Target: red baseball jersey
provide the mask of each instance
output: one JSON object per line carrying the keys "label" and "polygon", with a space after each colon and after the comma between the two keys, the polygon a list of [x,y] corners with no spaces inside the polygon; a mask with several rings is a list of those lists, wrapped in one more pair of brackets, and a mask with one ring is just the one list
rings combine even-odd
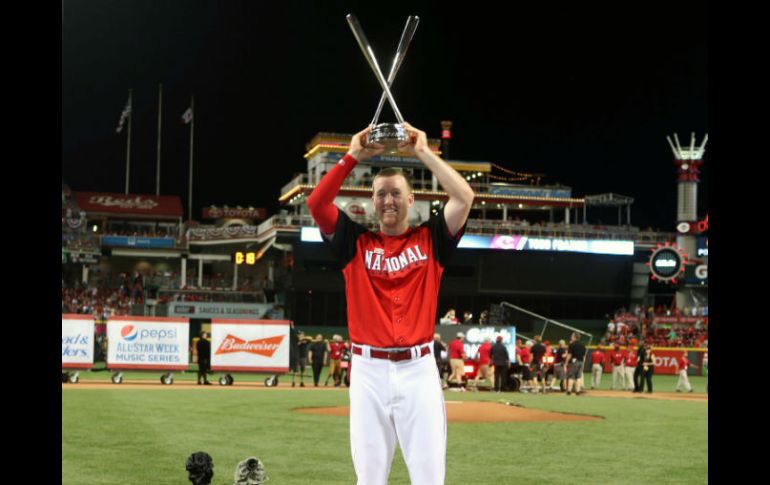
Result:
{"label": "red baseball jersey", "polygon": [[626,352],[624,351],[616,350],[618,351],[613,350],[610,354],[610,359],[612,364],[616,366],[620,366],[622,364],[626,357]]}
{"label": "red baseball jersey", "polygon": [[525,346],[524,346],[520,348],[517,348],[517,354],[521,357],[521,361],[524,365],[525,364],[529,363],[531,358],[531,352],[529,348]]}
{"label": "red baseball jersey", "polygon": [[451,341],[449,345],[450,359],[461,359],[463,358],[462,354],[464,353],[464,346],[463,342],[458,339],[454,339],[456,340]]}
{"label": "red baseball jersey", "polygon": [[324,240],[341,266],[346,285],[347,313],[350,338],[353,343],[382,348],[405,347],[432,342],[436,318],[437,301],[441,276],[449,258],[456,248],[466,226],[453,236],[449,234],[442,209],[422,225],[408,229],[404,234],[393,236],[371,231],[350,219],[344,211],[339,211],[336,229],[331,242],[324,234]]}
{"label": "red baseball jersey", "polygon": [[333,342],[329,344],[330,352],[328,358],[338,360],[342,358],[344,347],[345,349],[345,344],[341,342]]}
{"label": "red baseball jersey", "polygon": [[636,351],[632,350],[630,350],[627,354],[625,360],[625,366],[628,367],[636,367],[637,355]]}
{"label": "red baseball jersey", "polygon": [[687,370],[690,364],[690,362],[688,358],[684,356],[681,357],[677,359],[678,366],[678,370]]}
{"label": "red baseball jersey", "polygon": [[490,361],[491,344],[489,342],[485,342],[479,347],[478,351],[479,361],[479,365],[488,365]]}
{"label": "red baseball jersey", "polygon": [[604,352],[598,349],[595,350],[595,351],[591,353],[591,363],[594,364],[601,364],[604,362],[605,358]]}

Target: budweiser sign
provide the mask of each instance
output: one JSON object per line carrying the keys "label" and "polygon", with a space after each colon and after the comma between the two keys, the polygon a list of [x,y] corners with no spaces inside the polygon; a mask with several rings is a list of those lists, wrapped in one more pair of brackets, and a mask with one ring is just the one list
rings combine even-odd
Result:
{"label": "budweiser sign", "polygon": [[89,199],[89,203],[95,205],[107,207],[117,206],[123,209],[132,209],[151,210],[158,206],[158,203],[151,199],[144,199],[140,196],[123,198],[107,196],[94,196]]}
{"label": "budweiser sign", "polygon": [[254,219],[264,219],[266,212],[264,208],[247,209],[233,208],[227,208],[207,207],[203,209],[203,218],[212,219],[231,218]]}
{"label": "budweiser sign", "polygon": [[272,357],[275,352],[279,347],[285,336],[277,336],[247,341],[238,337],[228,334],[215,353],[217,355],[239,352],[245,352],[268,357]]}
{"label": "budweiser sign", "polygon": [[148,214],[162,216],[182,216],[182,211],[181,199],[176,196],[156,196],[132,194],[101,193],[85,192],[75,192],[74,196],[80,210],[89,213],[112,213],[135,214]]}

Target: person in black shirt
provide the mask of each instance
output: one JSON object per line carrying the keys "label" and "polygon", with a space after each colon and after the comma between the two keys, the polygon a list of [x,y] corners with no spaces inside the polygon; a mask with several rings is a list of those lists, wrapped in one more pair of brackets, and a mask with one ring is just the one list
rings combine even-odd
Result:
{"label": "person in black shirt", "polygon": [[296,385],[295,381],[297,372],[300,372],[300,387],[304,387],[304,374],[307,363],[307,356],[308,352],[307,348],[308,344],[308,340],[302,331],[297,331],[294,326],[294,322],[291,322],[290,331],[290,350],[289,367],[292,374],[292,388]]}
{"label": "person in black shirt", "polygon": [[653,352],[649,343],[644,343],[645,355],[642,361],[642,375],[643,379],[640,379],[640,388],[639,392],[643,392],[644,380],[647,384],[647,392],[652,394],[652,377],[654,373],[655,361],[655,357]]}
{"label": "person in black shirt", "polygon": [[510,358],[507,350],[502,341],[503,340],[502,336],[497,336],[496,342],[492,347],[490,354],[490,357],[494,366],[494,388],[496,392],[500,392],[505,389],[508,389],[508,376],[510,365]]}
{"label": "person in black shirt", "polygon": [[321,334],[318,334],[308,348],[308,360],[311,362],[313,374],[313,378],[315,387],[318,387],[321,371],[324,364],[327,353],[327,346]]}
{"label": "person in black shirt", "polygon": [[[196,348],[198,361],[198,365],[197,384],[211,385],[207,378],[207,375],[210,370],[210,361],[211,345],[208,339],[206,338],[210,336],[205,332],[201,332],[201,336],[196,344]],[[200,382],[202,378],[204,382]]]}
{"label": "person in black shirt", "polygon": [[646,358],[646,355],[649,351],[649,344],[645,343],[640,346],[637,352],[637,358],[636,365],[634,373],[634,393],[641,393],[643,390],[643,384],[642,380],[643,378],[644,368],[643,364]]}
{"label": "person in black shirt", "polygon": [[563,340],[559,340],[559,348],[554,353],[554,366],[556,378],[560,380],[560,387],[561,391],[566,391],[566,361],[565,359],[567,351],[567,343]]}
{"label": "person in black shirt", "polygon": [[300,387],[304,387],[304,375],[308,360],[307,358],[308,354],[308,348],[311,338],[306,336],[303,331],[298,331],[298,364],[300,375]]}
{"label": "person in black shirt", "polygon": [[446,388],[448,387],[443,381],[443,374],[445,373],[446,369],[445,361],[442,357],[442,351],[446,353],[447,349],[446,344],[442,342],[440,334],[436,333],[434,335],[434,346],[433,353],[439,373],[440,379],[442,383],[442,388]]}
{"label": "person in black shirt", "polygon": [[567,351],[567,395],[570,395],[574,383],[575,386],[574,395],[579,395],[581,388],[581,383],[583,372],[584,359],[586,352],[586,347],[580,341],[580,336],[573,331],[570,344]]}
{"label": "person in black shirt", "polygon": [[290,323],[289,354],[289,369],[292,374],[292,387],[295,387],[295,378],[298,366],[299,366],[298,359],[298,335],[293,322]]}
{"label": "person in black shirt", "polygon": [[[531,347],[532,359],[530,365],[536,380],[537,385],[534,388],[533,393],[538,393],[540,385],[545,379],[545,374],[546,368],[543,364],[543,357],[546,351],[544,344],[542,342],[542,337],[539,335],[535,335],[534,338],[535,344]],[[543,386],[543,392],[545,392],[545,386]]]}

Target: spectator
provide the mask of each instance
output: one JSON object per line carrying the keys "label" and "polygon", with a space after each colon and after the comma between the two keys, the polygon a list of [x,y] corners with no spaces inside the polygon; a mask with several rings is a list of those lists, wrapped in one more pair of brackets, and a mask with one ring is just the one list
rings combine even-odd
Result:
{"label": "spectator", "polygon": [[[531,356],[530,347],[523,344],[521,339],[517,339],[516,360],[522,371],[522,382],[533,388],[532,378],[531,374],[530,365]],[[522,392],[529,392],[529,391],[522,389]]]}
{"label": "spectator", "polygon": [[508,352],[506,348],[502,342],[503,338],[502,336],[496,336],[496,342],[492,347],[490,353],[494,368],[494,388],[497,393],[509,388],[507,383],[510,364],[510,360]]}
{"label": "spectator", "polygon": [[333,342],[329,344],[328,348],[329,356],[329,372],[325,381],[324,386],[328,386],[328,382],[330,378],[334,378],[334,386],[339,387],[341,383],[341,361],[344,348],[344,344],[340,335],[333,335]]}
{"label": "spectator", "polygon": [[439,374],[440,379],[442,382],[442,388],[447,388],[446,384],[443,384],[443,375],[446,370],[447,352],[447,348],[446,344],[442,342],[440,334],[436,333],[434,335],[434,349],[433,354],[435,359]]}
{"label": "spectator", "polygon": [[206,339],[211,336],[205,332],[201,332],[200,337],[196,344],[198,363],[197,384],[212,385],[208,380],[207,375],[210,370],[210,358],[211,348],[210,341]]}
{"label": "spectator", "polygon": [[485,311],[482,311],[479,317],[479,325],[488,325],[488,310],[483,310]]}
{"label": "spectator", "polygon": [[479,348],[476,356],[478,360],[478,370],[475,378],[473,382],[473,389],[477,391],[477,386],[480,379],[485,379],[491,386],[492,382],[490,378],[490,354],[492,346],[490,342],[491,338],[487,337]]}
{"label": "spectator", "polygon": [[324,366],[327,353],[327,346],[321,334],[317,334],[309,348],[308,353],[308,359],[311,363],[313,374],[314,386],[317,388],[322,368]]}
{"label": "spectator", "polygon": [[[531,353],[532,355],[530,367],[535,379],[535,383],[543,383],[543,392],[545,392],[545,371],[543,363],[543,357],[546,351],[545,347],[542,342],[542,337],[539,335],[535,335],[534,338],[535,343],[531,347]],[[534,388],[533,392],[537,393],[539,389],[537,385]]]}
{"label": "spectator", "polygon": [[459,321],[456,317],[455,310],[454,308],[450,308],[445,315],[440,321],[441,326],[442,325],[450,325],[457,324],[460,322]]}
{"label": "spectator", "polygon": [[567,351],[567,361],[568,365],[567,374],[567,396],[573,391],[573,384],[575,395],[579,395],[581,391],[583,368],[583,364],[586,350],[585,345],[580,342],[580,336],[573,332],[571,338],[571,342]]}

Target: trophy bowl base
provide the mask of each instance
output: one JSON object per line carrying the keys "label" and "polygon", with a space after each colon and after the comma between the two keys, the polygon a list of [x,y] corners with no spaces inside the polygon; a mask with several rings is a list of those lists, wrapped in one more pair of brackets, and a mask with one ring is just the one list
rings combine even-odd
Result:
{"label": "trophy bowl base", "polygon": [[399,154],[398,144],[408,140],[408,136],[406,131],[402,125],[397,123],[382,123],[374,126],[367,139],[369,143],[378,143],[384,145],[384,155],[395,155]]}

